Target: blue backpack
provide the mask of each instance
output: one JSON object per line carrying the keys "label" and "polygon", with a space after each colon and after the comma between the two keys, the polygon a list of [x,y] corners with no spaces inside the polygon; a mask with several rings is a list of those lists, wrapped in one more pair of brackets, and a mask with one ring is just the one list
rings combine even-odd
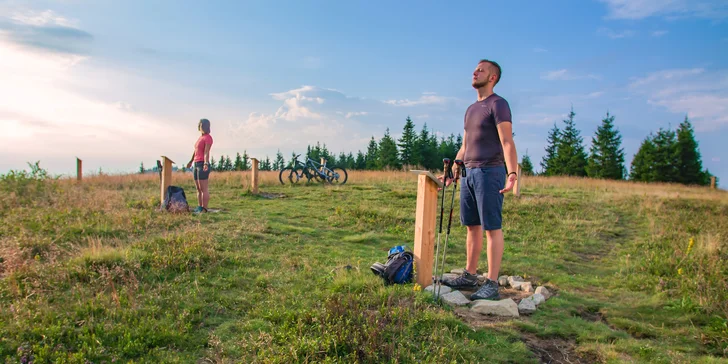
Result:
{"label": "blue backpack", "polygon": [[374,274],[381,277],[384,281],[385,285],[411,283],[413,279],[413,271],[414,257],[412,253],[406,250],[406,246],[395,246],[389,250],[387,263],[383,264],[376,262],[370,268]]}
{"label": "blue backpack", "polygon": [[183,188],[176,186],[168,186],[165,195],[164,203],[162,207],[165,210],[172,212],[189,212],[189,206],[187,202],[186,196]]}

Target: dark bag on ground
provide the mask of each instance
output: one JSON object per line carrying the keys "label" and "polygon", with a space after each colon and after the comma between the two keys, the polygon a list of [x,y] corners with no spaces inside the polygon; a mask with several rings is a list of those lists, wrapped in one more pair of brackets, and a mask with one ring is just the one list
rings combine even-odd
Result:
{"label": "dark bag on ground", "polygon": [[189,212],[189,206],[187,202],[186,196],[183,188],[176,186],[168,186],[168,187],[165,193],[165,197],[163,206],[162,206],[164,210],[171,212]]}
{"label": "dark bag on ground", "polygon": [[378,262],[374,263],[370,268],[374,274],[381,277],[384,281],[385,285],[398,284],[404,284],[412,282],[413,276],[413,269],[414,257],[412,253],[406,250],[406,246],[396,246],[389,250],[388,258],[386,263],[382,264]]}

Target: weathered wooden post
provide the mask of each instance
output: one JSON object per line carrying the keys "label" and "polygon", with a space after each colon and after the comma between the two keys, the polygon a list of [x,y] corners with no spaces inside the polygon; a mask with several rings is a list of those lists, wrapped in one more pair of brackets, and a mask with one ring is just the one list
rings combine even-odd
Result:
{"label": "weathered wooden post", "polygon": [[520,196],[520,190],[522,183],[522,179],[523,175],[522,172],[522,168],[520,164],[518,164],[517,167],[517,179],[513,190],[515,196]]}
{"label": "weathered wooden post", "polygon": [[436,229],[437,205],[438,188],[444,186],[430,171],[415,170],[410,171],[418,174],[418,183],[416,209],[416,216],[414,238],[414,247],[413,251],[416,275],[414,281],[423,288],[433,284],[432,276],[433,274],[434,250]]}
{"label": "weathered wooden post", "polygon": [[174,162],[166,156],[162,156],[162,172],[161,191],[160,206],[164,209],[164,203],[165,195],[167,188],[171,185],[172,177],[172,165]]}
{"label": "weathered wooden post", "polygon": [[258,180],[259,182],[258,173],[258,167],[259,163],[258,159],[254,158],[251,158],[252,166],[251,184],[252,186],[252,193],[257,194],[258,192]]}
{"label": "weathered wooden post", "polygon": [[322,157],[321,159],[320,157],[320,162],[321,166],[320,168],[320,172],[323,172],[324,164],[326,163],[326,159]]}
{"label": "weathered wooden post", "polygon": [[711,176],[710,181],[711,190],[712,189],[716,189],[716,178],[715,176]]}
{"label": "weathered wooden post", "polygon": [[78,157],[77,160],[77,180],[78,182],[82,181],[82,159],[81,161]]}

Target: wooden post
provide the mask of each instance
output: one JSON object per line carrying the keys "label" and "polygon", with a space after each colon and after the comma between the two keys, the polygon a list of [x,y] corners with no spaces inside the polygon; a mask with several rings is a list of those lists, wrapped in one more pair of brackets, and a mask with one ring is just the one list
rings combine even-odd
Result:
{"label": "wooden post", "polygon": [[259,160],[255,158],[251,158],[252,164],[252,174],[251,178],[252,192],[255,194],[259,193],[258,192],[258,180],[259,182],[258,173],[258,168]]}
{"label": "wooden post", "polygon": [[320,171],[323,172],[324,164],[326,163],[326,159],[322,158],[320,158],[320,165],[321,163]]}
{"label": "wooden post", "polygon": [[413,251],[416,275],[415,282],[424,288],[432,284],[436,227],[438,187],[442,187],[442,183],[429,171],[411,171],[418,174],[418,183],[416,209],[416,217],[414,237],[414,247]]}
{"label": "wooden post", "polygon": [[522,179],[523,175],[522,172],[522,168],[520,164],[518,164],[517,167],[517,179],[515,183],[513,191],[515,196],[520,196],[520,190],[522,183]]}
{"label": "wooden post", "polygon": [[82,159],[81,161],[78,157],[77,159],[77,181],[82,181]]}
{"label": "wooden post", "polygon": [[164,201],[167,188],[171,185],[172,177],[172,167],[173,161],[165,156],[162,156],[162,170],[161,191],[160,206],[163,208]]}
{"label": "wooden post", "polygon": [[716,189],[716,178],[715,176],[711,176],[710,183],[711,189]]}

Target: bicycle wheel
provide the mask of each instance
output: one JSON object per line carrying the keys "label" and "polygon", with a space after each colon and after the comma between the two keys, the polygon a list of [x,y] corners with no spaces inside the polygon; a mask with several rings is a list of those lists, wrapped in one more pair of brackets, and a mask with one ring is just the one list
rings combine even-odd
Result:
{"label": "bicycle wheel", "polygon": [[310,176],[308,176],[305,169],[299,166],[292,170],[289,176],[289,181],[290,179],[291,184],[297,184],[302,180],[305,178],[303,177],[307,178],[307,182],[310,181]]}
{"label": "bicycle wheel", "polygon": [[341,185],[345,184],[348,179],[348,174],[346,170],[342,167],[335,167],[328,169],[326,173],[328,182],[332,184],[341,184]]}
{"label": "bicycle wheel", "polygon": [[[285,181],[290,179],[289,178],[290,174],[293,172],[293,168],[289,166],[290,167],[286,167],[280,170],[279,175],[279,180],[281,184],[285,184]],[[285,178],[284,176],[285,173]]]}

